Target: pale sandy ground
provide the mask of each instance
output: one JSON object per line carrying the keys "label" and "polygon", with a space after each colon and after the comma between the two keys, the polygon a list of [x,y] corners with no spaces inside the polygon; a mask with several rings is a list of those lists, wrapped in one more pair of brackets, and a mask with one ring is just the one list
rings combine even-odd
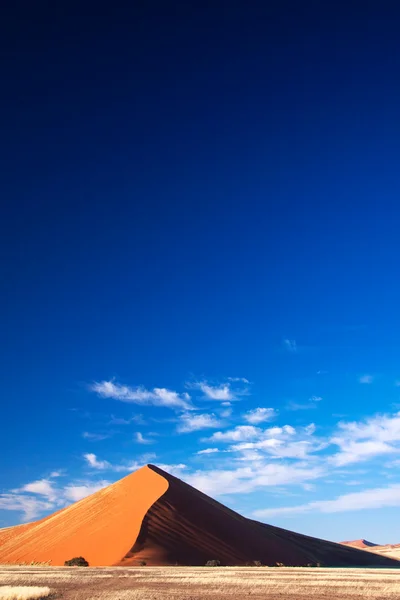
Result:
{"label": "pale sandy ground", "polygon": [[180,567],[94,568],[16,567],[0,566],[0,585],[26,585],[49,586],[53,593],[51,597],[69,600],[212,600],[232,598],[238,600],[249,597],[253,599],[288,600],[312,598],[312,600],[351,599],[400,599],[400,569],[335,569],[313,568],[278,568],[258,567],[246,568],[224,567]]}
{"label": "pale sandy ground", "polygon": [[393,559],[400,560],[400,548],[398,547],[393,547],[389,545],[385,546],[379,546],[366,549],[368,551],[386,556]]}

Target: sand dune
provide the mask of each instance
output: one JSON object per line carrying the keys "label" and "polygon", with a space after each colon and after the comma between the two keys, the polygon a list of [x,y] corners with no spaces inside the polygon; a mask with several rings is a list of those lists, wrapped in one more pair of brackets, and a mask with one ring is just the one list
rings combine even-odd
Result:
{"label": "sand dune", "polygon": [[357,539],[359,540],[348,541],[344,541],[340,543],[343,545],[350,546],[354,548],[361,548],[361,549],[377,547],[379,545],[368,541],[364,539]]}
{"label": "sand dune", "polygon": [[64,561],[75,556],[83,556],[88,560],[90,565],[112,565],[118,562],[129,549],[139,533],[144,516],[151,506],[168,489],[168,481],[148,467],[144,467],[121,480],[70,506],[38,522],[0,531],[0,563],[9,562],[52,561],[51,565],[63,565]]}
{"label": "sand dune", "polygon": [[280,563],[290,566],[303,566],[310,563],[328,566],[396,566],[400,564],[386,557],[295,533],[245,518],[190,486],[152,465],[148,465],[110,486],[38,522],[0,530],[0,562],[45,561],[51,560],[53,565],[61,565],[72,556],[84,556],[92,566],[132,566],[144,561],[149,565],[204,565],[206,561],[216,559],[223,565],[243,565],[254,560],[269,565]]}
{"label": "sand dune", "polygon": [[372,543],[362,539],[361,540],[347,541],[341,542],[341,544],[351,547],[356,548],[361,548],[366,551],[375,553],[380,554],[393,559],[400,560],[400,544],[391,544],[381,545]]}

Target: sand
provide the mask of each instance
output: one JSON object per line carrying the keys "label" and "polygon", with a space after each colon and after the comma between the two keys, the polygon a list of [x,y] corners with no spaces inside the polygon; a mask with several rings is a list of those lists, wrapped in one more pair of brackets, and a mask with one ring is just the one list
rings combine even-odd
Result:
{"label": "sand", "polygon": [[366,600],[398,600],[400,596],[400,569],[348,569],[292,568],[267,568],[225,567],[219,568],[189,567],[93,568],[62,568],[0,567],[0,585],[24,585],[49,586],[52,593],[50,597],[65,600],[242,600],[246,598],[253,600]]}
{"label": "sand", "polygon": [[0,563],[10,562],[44,562],[51,560],[51,565],[63,565],[65,560],[82,555],[92,566],[101,565],[112,565],[118,562],[132,546],[132,542],[137,538],[145,515],[151,505],[168,489],[168,481],[148,467],[143,467],[125,478],[66,508],[38,522],[0,531]]}
{"label": "sand", "polygon": [[366,551],[376,553],[393,559],[400,560],[400,544],[388,544],[384,545],[374,544],[365,540],[361,539],[362,540],[345,541],[340,543],[344,545],[355,548],[360,548]]}
{"label": "sand", "polygon": [[302,535],[245,518],[187,484],[151,464],[122,479],[118,482],[40,521],[0,531],[0,563],[43,562],[51,560],[51,565],[63,565],[64,561],[75,556],[83,556],[91,566],[139,566],[143,561],[148,565],[180,565],[203,566],[208,560],[218,560],[225,566],[245,565],[254,561],[271,566],[281,563],[288,566],[322,565],[327,566],[400,566],[398,562],[384,556]]}
{"label": "sand", "polygon": [[354,548],[359,548],[364,549],[369,548],[376,547],[379,545],[368,541],[364,539],[358,539],[360,540],[346,541],[341,542],[342,545],[350,546]]}

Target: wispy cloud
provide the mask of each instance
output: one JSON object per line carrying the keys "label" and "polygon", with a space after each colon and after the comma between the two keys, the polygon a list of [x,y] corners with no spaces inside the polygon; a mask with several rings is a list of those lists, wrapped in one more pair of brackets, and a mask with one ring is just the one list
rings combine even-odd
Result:
{"label": "wispy cloud", "polygon": [[221,426],[222,422],[213,414],[197,414],[185,413],[180,416],[180,422],[177,428],[177,433],[187,433],[204,429],[217,428]]}
{"label": "wispy cloud", "polygon": [[231,416],[233,412],[232,408],[228,408],[230,407],[226,408],[225,408],[219,412],[219,414],[222,418],[226,419],[230,417]]}
{"label": "wispy cloud", "polygon": [[111,420],[110,418],[109,424],[116,425],[128,425],[134,423],[140,425],[145,425],[146,423],[142,415],[140,414],[136,414],[138,415],[134,415],[127,419],[126,418],[118,417],[111,415]]}
{"label": "wispy cloud", "polygon": [[282,344],[283,348],[287,351],[293,353],[297,352],[297,345],[296,340],[292,339],[286,339],[288,338],[284,339],[283,338]]}
{"label": "wispy cloud", "polygon": [[226,432],[219,431],[214,433],[207,441],[223,441],[227,442],[236,441],[245,441],[255,439],[259,437],[262,433],[262,429],[249,425],[240,425],[231,430],[225,431]]}
{"label": "wispy cloud", "polygon": [[91,468],[96,469],[103,470],[112,468],[112,465],[107,461],[99,461],[94,453],[84,453],[83,457]]}
{"label": "wispy cloud", "polygon": [[209,448],[199,451],[196,453],[197,455],[210,454],[218,453],[219,451],[219,449],[217,448]]}
{"label": "wispy cloud", "polygon": [[225,381],[212,383],[206,380],[186,382],[186,387],[190,389],[199,390],[203,393],[203,397],[208,400],[216,400],[224,403],[231,402],[238,399],[242,396],[248,395],[250,382],[246,378],[236,377],[228,377]]}
{"label": "wispy cloud", "polygon": [[43,513],[52,509],[54,505],[52,502],[35,497],[22,494],[12,493],[6,493],[4,494],[0,494],[0,510],[15,511],[22,513],[24,522],[28,522],[36,518]]}
{"label": "wispy cloud", "polygon": [[385,488],[380,488],[368,489],[363,491],[342,495],[333,500],[326,500],[311,502],[306,504],[294,506],[271,508],[259,510],[253,512],[253,516],[263,518],[280,515],[291,514],[297,514],[307,512],[333,513],[338,512],[354,511],[387,507],[398,507],[400,503],[400,484],[395,484]]}
{"label": "wispy cloud", "polygon": [[40,495],[46,497],[49,501],[54,502],[57,496],[52,482],[48,479],[42,479],[27,484],[17,490],[13,490],[16,492],[27,492]]}
{"label": "wispy cloud", "polygon": [[79,482],[71,483],[65,486],[60,486],[56,487],[49,479],[42,479],[28,483],[17,489],[5,494],[0,494],[0,509],[19,512],[23,515],[23,522],[32,520],[47,512],[60,508],[73,501],[79,500],[103,487],[110,484],[110,482],[103,480],[99,482]]}
{"label": "wispy cloud", "polygon": [[249,423],[254,424],[258,424],[262,422],[269,421],[273,420],[277,415],[276,409],[272,408],[262,408],[258,407],[249,411],[243,415],[244,419]]}
{"label": "wispy cloud", "polygon": [[234,396],[231,389],[230,384],[225,384],[217,386],[213,386],[209,385],[203,382],[198,385],[202,391],[207,398],[213,400],[230,401],[234,399]]}
{"label": "wispy cloud", "polygon": [[314,395],[309,398],[306,402],[298,402],[292,401],[288,402],[286,406],[286,410],[294,411],[305,410],[315,409],[318,407],[318,403],[324,399],[320,396],[316,396]]}
{"label": "wispy cloud", "polygon": [[359,379],[359,383],[364,384],[370,384],[372,383],[374,379],[373,375],[367,374],[363,374]]}
{"label": "wispy cloud", "polygon": [[322,473],[322,469],[317,466],[294,465],[273,463],[263,464],[256,463],[253,467],[251,465],[234,469],[229,469],[198,471],[192,474],[185,475],[185,481],[207,494],[214,496],[235,493],[248,493],[258,489],[293,484],[302,484],[321,477]]}
{"label": "wispy cloud", "polygon": [[154,443],[154,440],[149,439],[144,437],[142,433],[140,432],[135,432],[134,437],[134,439],[137,443],[145,445]]}
{"label": "wispy cloud", "polygon": [[94,483],[84,482],[73,484],[68,485],[64,487],[63,493],[66,500],[70,502],[75,502],[80,500],[104,488],[111,484],[111,482],[106,480],[102,480]]}
{"label": "wispy cloud", "polygon": [[108,434],[102,433],[92,433],[86,431],[82,433],[82,437],[91,441],[102,441],[112,436],[109,432]]}
{"label": "wispy cloud", "polygon": [[112,381],[107,381],[95,382],[89,388],[103,398],[110,398],[128,403],[134,403],[142,405],[148,405],[171,408],[172,409],[189,410],[193,408],[191,403],[189,394],[185,393],[181,394],[175,391],[169,390],[165,388],[155,388],[149,390],[141,386],[137,387],[132,387],[116,383]]}
{"label": "wispy cloud", "polygon": [[340,451],[329,458],[330,462],[336,466],[341,466],[371,459],[377,456],[391,453],[400,452],[400,411],[392,415],[376,415],[363,421],[355,422],[340,422],[335,433],[330,442],[339,447]]}

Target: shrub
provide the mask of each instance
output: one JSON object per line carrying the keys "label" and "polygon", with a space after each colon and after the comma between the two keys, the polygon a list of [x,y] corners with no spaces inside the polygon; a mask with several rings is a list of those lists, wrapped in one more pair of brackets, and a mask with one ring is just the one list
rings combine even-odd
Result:
{"label": "shrub", "polygon": [[49,587],[27,586],[0,586],[0,600],[40,600],[49,596],[50,595],[50,591]]}
{"label": "shrub", "polygon": [[67,560],[65,561],[64,566],[74,566],[87,567],[90,565],[89,564],[84,558],[80,556],[81,557],[75,557],[69,560]]}
{"label": "shrub", "polygon": [[212,567],[217,567],[221,564],[219,560],[210,560],[205,563],[205,566]]}
{"label": "shrub", "polygon": [[139,561],[139,565],[142,566],[146,566],[147,564],[148,563],[144,560],[140,560],[142,561]]}

